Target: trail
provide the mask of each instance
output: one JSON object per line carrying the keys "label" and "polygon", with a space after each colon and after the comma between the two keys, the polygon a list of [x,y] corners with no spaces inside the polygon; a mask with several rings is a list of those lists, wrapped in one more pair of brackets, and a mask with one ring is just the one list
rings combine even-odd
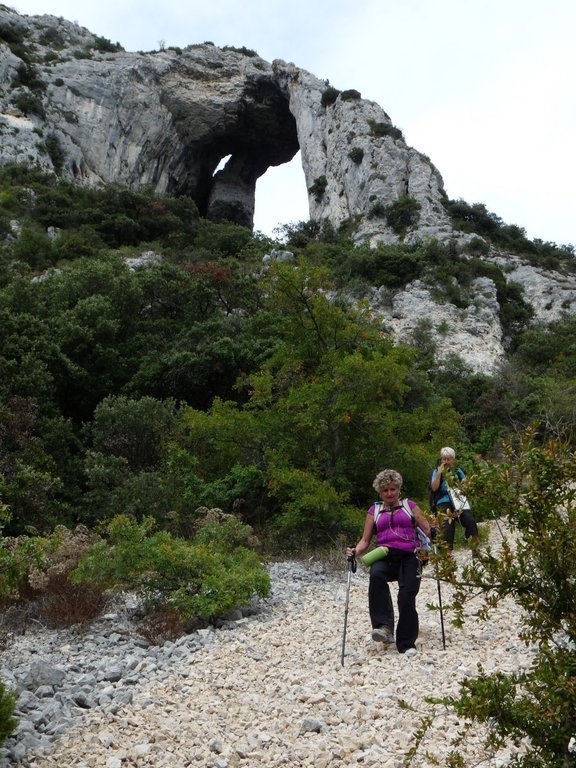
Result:
{"label": "trail", "polygon": [[[166,679],[144,679],[134,692],[133,702],[114,714],[99,710],[86,716],[84,725],[62,736],[47,753],[31,759],[29,765],[39,768],[123,768],[129,766],[180,768],[199,766],[206,768],[276,768],[282,766],[377,766],[400,768],[423,716],[432,712],[424,697],[457,694],[462,678],[476,674],[478,663],[487,671],[513,671],[530,663],[530,655],[518,638],[519,614],[513,603],[502,603],[489,623],[472,618],[473,604],[463,630],[451,626],[449,610],[445,615],[446,651],[442,647],[439,613],[425,606],[437,602],[437,584],[427,567],[418,599],[420,630],[417,657],[406,658],[391,647],[371,641],[367,607],[368,572],[359,564],[350,588],[345,663],[342,667],[340,657],[347,579],[346,560],[340,575],[293,563],[271,564],[273,591],[260,615],[239,621],[232,629],[214,630],[213,643],[181,660]],[[424,751],[428,750],[442,766],[452,738],[461,733],[462,725],[452,713],[439,711],[413,765],[432,766]],[[461,752],[468,766],[480,757],[480,734],[470,728]],[[498,767],[507,756],[504,752],[488,764]],[[451,600],[448,588],[442,588],[445,605]],[[456,555],[464,563],[470,556],[468,551]]]}

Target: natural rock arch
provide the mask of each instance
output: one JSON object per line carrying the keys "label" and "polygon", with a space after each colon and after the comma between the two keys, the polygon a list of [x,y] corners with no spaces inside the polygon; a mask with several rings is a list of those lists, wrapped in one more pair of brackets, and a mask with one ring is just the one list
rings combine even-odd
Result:
{"label": "natural rock arch", "polygon": [[[347,222],[357,240],[393,242],[432,236],[444,239],[454,235],[443,205],[443,179],[428,158],[407,145],[382,108],[353,90],[340,92],[297,66],[278,60],[270,64],[246,49],[221,49],[209,43],[148,53],[111,52],[99,50],[93,34],[75,24],[52,16],[24,17],[4,7],[0,11],[2,27],[22,31],[33,44],[37,61],[50,63],[41,68],[45,87],[40,111],[26,116],[6,107],[0,121],[18,128],[18,136],[4,133],[0,162],[10,162],[23,154],[47,168],[55,167],[53,153],[38,148],[38,133],[58,146],[58,172],[80,184],[93,185],[114,182],[136,188],[146,185],[163,194],[189,193],[203,215],[213,219],[226,218],[252,227],[256,181],[269,167],[290,161],[300,148],[311,219],[327,220],[337,228]],[[4,104],[11,104],[10,85],[23,61],[6,45],[0,45],[0,93]],[[409,198],[416,213],[400,231],[386,214],[390,205]],[[57,57],[46,41],[57,37],[61,46]],[[221,158],[231,155],[224,169],[216,171]]]}

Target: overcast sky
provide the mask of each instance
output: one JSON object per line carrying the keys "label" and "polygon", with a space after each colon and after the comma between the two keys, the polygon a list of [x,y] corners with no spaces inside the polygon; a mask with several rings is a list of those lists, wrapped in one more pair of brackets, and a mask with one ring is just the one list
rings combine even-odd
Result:
{"label": "overcast sky", "polygon": [[[247,46],[269,61],[278,58],[293,62],[340,89],[354,88],[383,107],[410,145],[429,156],[442,175],[449,198],[483,203],[506,223],[522,226],[531,238],[576,246],[576,43],[576,2],[570,0],[299,0],[103,0],[87,3],[76,0],[22,0],[9,4],[22,14],[53,14],[75,22],[133,52],[211,41],[218,45]],[[293,162],[268,171],[257,184],[255,227],[270,235],[278,224],[309,219],[305,185],[299,153]]]}

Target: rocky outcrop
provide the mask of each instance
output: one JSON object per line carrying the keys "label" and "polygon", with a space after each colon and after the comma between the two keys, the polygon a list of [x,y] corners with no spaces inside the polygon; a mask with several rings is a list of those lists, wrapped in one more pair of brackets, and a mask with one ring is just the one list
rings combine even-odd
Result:
{"label": "rocky outcrop", "polygon": [[[348,221],[358,239],[390,242],[427,236],[448,237],[453,233],[442,205],[443,187],[441,176],[429,160],[407,144],[382,108],[354,91],[340,93],[306,71],[282,61],[267,62],[250,51],[220,49],[210,44],[192,45],[183,50],[170,49],[143,54],[109,50],[115,47],[75,24],[50,16],[26,17],[3,7],[0,11],[0,129],[2,136],[0,163],[18,160],[35,162],[78,183],[90,185],[115,182],[137,188],[147,184],[160,193],[186,193],[194,198],[202,215],[252,225],[256,180],[270,167],[290,161],[300,148],[312,219],[328,219],[336,228]],[[412,207],[405,222],[389,224],[386,208],[409,197]],[[217,170],[226,157],[224,169]]]}
{"label": "rocky outcrop", "polygon": [[[0,5],[0,165],[14,161],[32,163],[84,186],[115,182],[133,188],[148,186],[160,193],[190,195],[203,216],[253,226],[256,181],[270,167],[290,161],[300,149],[312,220],[328,220],[336,229],[345,225],[357,242],[379,243],[412,242],[427,238],[465,242],[472,236],[454,231],[444,208],[445,195],[441,175],[426,156],[408,146],[386,112],[376,103],[363,99],[356,90],[339,91],[296,65],[275,59],[271,64],[247,49],[220,49],[209,43],[146,53],[127,53],[78,25],[52,16],[23,16]],[[431,333],[441,359],[455,352],[476,371],[495,371],[505,354],[495,283],[484,277],[469,287],[464,309],[439,301],[433,285],[419,281],[394,294],[384,286],[376,286],[369,297],[373,313],[381,319],[384,331],[401,340]],[[501,266],[508,279],[520,284],[540,323],[576,312],[576,282],[573,277],[535,267],[518,257],[491,249],[484,258]]]}

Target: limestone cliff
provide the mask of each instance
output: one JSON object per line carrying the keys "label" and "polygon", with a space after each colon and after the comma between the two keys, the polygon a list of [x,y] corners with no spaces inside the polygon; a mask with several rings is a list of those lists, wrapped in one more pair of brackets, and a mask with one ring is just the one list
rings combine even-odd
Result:
{"label": "limestone cliff", "polygon": [[[311,74],[283,61],[266,62],[251,51],[220,49],[210,44],[192,45],[183,50],[170,49],[145,54],[111,50],[86,29],[52,16],[26,17],[0,7],[0,127],[2,134],[1,162],[22,159],[36,162],[84,185],[115,181],[135,188],[147,184],[160,193],[187,193],[195,199],[202,214],[252,225],[256,180],[270,167],[290,161],[300,147],[312,219],[327,219],[337,227],[347,220],[354,221],[356,238],[396,242],[400,234],[388,225],[383,209],[406,195],[414,200],[413,219],[402,233],[408,240],[428,235],[447,237],[453,233],[442,205],[443,189],[441,176],[428,159],[407,145],[382,108],[353,91],[339,93]],[[230,156],[223,170],[216,171],[221,160]]]}
{"label": "limestone cliff", "polygon": [[[414,242],[427,238],[464,243],[471,237],[454,230],[446,211],[442,176],[427,157],[408,145],[383,109],[354,90],[340,91],[293,64],[278,60],[269,63],[247,49],[220,49],[209,43],[146,53],[128,53],[74,23],[51,16],[24,16],[0,5],[0,165],[14,161],[36,164],[82,186],[116,182],[136,189],[145,185],[160,193],[190,195],[204,216],[253,226],[256,181],[270,167],[290,161],[300,148],[311,219],[329,221],[336,228],[345,224],[358,242]],[[418,330],[418,322],[426,318],[443,356],[457,350],[475,370],[493,370],[505,356],[495,283],[485,277],[474,282],[466,311],[436,300],[432,286],[419,282],[396,294],[376,285],[370,297],[373,311],[396,338],[404,339]],[[532,267],[528,262],[491,248],[485,258],[501,265],[509,278],[520,284],[541,322],[576,311],[576,282],[573,277]]]}

